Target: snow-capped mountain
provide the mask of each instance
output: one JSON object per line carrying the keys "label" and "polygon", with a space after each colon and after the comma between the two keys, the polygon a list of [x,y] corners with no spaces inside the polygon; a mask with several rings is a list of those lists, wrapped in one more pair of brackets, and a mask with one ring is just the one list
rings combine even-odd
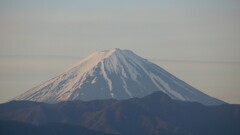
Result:
{"label": "snow-capped mountain", "polygon": [[26,100],[50,103],[56,103],[61,101],[74,100],[81,100],[86,101],[100,99],[108,99],[112,98],[119,99],[128,99],[134,97],[144,97],[156,91],[162,91],[173,99],[183,101],[189,101],[198,102],[207,105],[214,105],[223,104],[224,102],[209,96],[180,80],[157,65],[133,53],[132,51],[128,50],[112,49],[114,50],[98,51],[93,53],[80,61],[67,70],[56,77],[42,84],[35,87],[15,98],[15,100]]}

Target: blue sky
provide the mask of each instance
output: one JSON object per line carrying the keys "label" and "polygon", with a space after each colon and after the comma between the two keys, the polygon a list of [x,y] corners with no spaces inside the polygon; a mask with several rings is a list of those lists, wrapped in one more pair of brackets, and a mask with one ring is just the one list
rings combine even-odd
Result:
{"label": "blue sky", "polygon": [[89,0],[87,1],[75,0],[0,0],[0,85],[1,91],[0,102],[3,102],[54,76],[81,58],[96,50],[102,50],[116,48],[129,49],[135,52],[141,56],[149,59],[163,67],[167,70],[206,93],[232,103],[240,103],[240,52],[240,1],[236,0],[227,1],[223,0],[125,0],[118,1],[116,0]]}

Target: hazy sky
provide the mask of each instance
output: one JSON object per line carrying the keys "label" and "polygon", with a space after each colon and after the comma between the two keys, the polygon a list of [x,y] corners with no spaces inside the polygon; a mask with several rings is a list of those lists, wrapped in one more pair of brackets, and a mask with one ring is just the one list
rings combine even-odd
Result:
{"label": "hazy sky", "polygon": [[83,57],[96,50],[102,50],[116,48],[129,49],[141,56],[155,62],[178,77],[204,92],[210,95],[221,99],[231,103],[240,103],[240,0],[84,0],[0,0],[0,102],[4,102],[33,87],[53,77]]}

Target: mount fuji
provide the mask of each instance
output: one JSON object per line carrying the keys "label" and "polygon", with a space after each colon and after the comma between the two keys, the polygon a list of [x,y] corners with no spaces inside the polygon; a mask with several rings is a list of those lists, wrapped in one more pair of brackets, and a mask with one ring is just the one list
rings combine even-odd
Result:
{"label": "mount fuji", "polygon": [[13,100],[25,100],[49,103],[57,103],[63,101],[81,100],[85,101],[105,99],[110,99],[112,98],[120,100],[136,97],[143,97],[151,94],[156,91],[160,91],[166,94],[171,98],[175,100],[197,102],[206,105],[219,105],[225,103],[222,101],[207,95],[174,76],[157,65],[137,55],[130,50],[112,49],[114,50],[97,51],[86,57],[61,74],[31,89],[17,97]]}

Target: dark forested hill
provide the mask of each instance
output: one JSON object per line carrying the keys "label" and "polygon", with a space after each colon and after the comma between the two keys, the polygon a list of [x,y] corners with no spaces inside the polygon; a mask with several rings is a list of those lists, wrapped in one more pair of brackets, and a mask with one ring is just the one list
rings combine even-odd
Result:
{"label": "dark forested hill", "polygon": [[[33,124],[31,129],[35,129],[35,125],[40,125],[40,129],[44,127],[47,129],[53,125],[48,123],[61,123],[73,125],[78,125],[88,129],[99,131],[112,134],[131,135],[208,135],[240,135],[240,105],[236,105],[226,104],[218,106],[205,106],[201,104],[193,102],[185,102],[174,100],[162,92],[156,92],[151,95],[141,98],[135,98],[127,100],[98,100],[86,102],[80,101],[74,101],[62,102],[55,104],[49,104],[25,101],[14,101],[3,104],[0,105],[0,120],[11,120]],[[1,132],[8,128],[11,129],[22,127],[21,129],[30,125],[21,124],[21,126],[15,126],[10,123],[7,124],[3,123],[0,128]],[[59,124],[56,129],[67,130],[73,128],[64,125]]]}

